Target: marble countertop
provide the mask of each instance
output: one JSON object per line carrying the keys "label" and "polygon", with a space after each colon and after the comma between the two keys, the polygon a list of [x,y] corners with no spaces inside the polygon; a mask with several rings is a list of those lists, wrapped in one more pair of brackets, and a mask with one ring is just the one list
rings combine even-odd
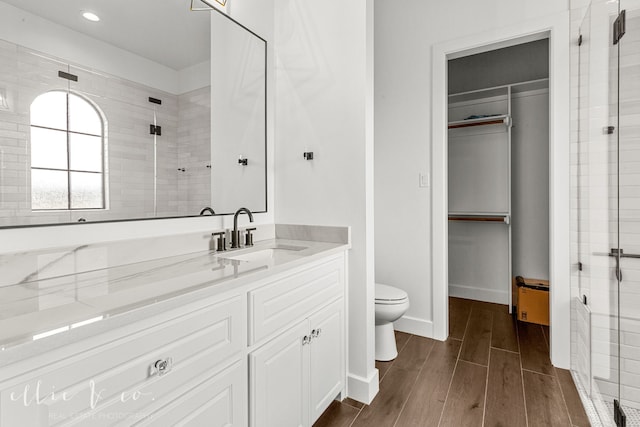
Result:
{"label": "marble countertop", "polygon": [[[27,279],[12,285],[0,286],[0,366],[8,364],[29,354],[78,339],[87,334],[98,333],[108,327],[116,327],[119,322],[107,321],[121,317],[123,322],[152,315],[159,305],[163,305],[162,310],[182,304],[181,297],[196,294],[199,299],[230,291],[316,259],[343,251],[349,247],[348,241],[326,241],[273,238],[257,242],[253,247],[217,253],[208,250],[163,257],[129,264],[31,280]],[[313,238],[313,234],[282,232],[284,237]],[[32,348],[25,352],[27,343]]]}

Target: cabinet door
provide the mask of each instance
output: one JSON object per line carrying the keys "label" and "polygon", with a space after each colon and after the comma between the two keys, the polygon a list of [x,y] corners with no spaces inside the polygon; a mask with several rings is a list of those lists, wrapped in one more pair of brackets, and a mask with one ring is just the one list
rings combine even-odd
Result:
{"label": "cabinet door", "polygon": [[344,300],[340,299],[316,314],[310,317],[310,327],[315,333],[310,346],[310,401],[311,421],[314,422],[324,411],[344,388],[345,363],[344,358]]}
{"label": "cabinet door", "polygon": [[307,426],[309,418],[308,381],[308,345],[303,342],[303,338],[309,335],[308,320],[304,320],[257,350],[250,354],[250,414],[252,427],[300,427]]}

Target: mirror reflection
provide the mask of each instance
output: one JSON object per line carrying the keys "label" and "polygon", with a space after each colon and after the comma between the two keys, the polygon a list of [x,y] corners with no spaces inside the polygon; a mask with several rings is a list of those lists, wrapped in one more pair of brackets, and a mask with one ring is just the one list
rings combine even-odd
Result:
{"label": "mirror reflection", "polygon": [[216,12],[190,12],[188,3],[114,0],[94,4],[92,21],[82,17],[84,1],[70,0],[63,3],[38,0],[7,0],[0,2],[0,226],[5,226],[188,216],[211,213],[230,214],[243,205],[255,212],[266,212],[266,41]]}

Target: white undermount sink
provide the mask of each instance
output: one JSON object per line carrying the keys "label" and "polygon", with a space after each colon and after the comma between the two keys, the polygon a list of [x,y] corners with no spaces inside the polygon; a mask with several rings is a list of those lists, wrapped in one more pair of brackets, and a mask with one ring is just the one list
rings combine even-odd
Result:
{"label": "white undermount sink", "polygon": [[233,260],[247,262],[254,262],[285,261],[300,257],[299,251],[301,251],[308,248],[303,246],[287,245],[278,245],[268,248],[260,249],[236,255],[223,256],[223,258]]}

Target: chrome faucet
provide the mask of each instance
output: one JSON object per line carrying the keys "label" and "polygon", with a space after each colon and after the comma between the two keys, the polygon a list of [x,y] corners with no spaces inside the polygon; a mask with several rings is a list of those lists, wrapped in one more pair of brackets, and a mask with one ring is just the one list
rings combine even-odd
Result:
{"label": "chrome faucet", "polygon": [[206,207],[201,210],[199,215],[202,216],[207,212],[208,212],[212,215],[215,215],[215,211],[211,208],[210,207]]}
{"label": "chrome faucet", "polygon": [[234,217],[234,226],[232,234],[231,248],[240,248],[240,232],[238,229],[238,217],[242,212],[246,213],[249,217],[250,222],[253,222],[253,216],[250,210],[246,208],[242,207],[235,212]]}

